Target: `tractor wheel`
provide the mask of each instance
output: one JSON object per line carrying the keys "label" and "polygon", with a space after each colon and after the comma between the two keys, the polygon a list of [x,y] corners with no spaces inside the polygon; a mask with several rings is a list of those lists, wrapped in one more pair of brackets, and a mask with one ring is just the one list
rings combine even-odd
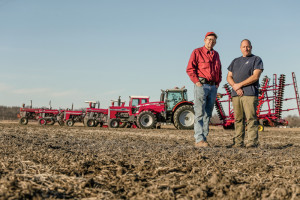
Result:
{"label": "tractor wheel", "polygon": [[178,129],[193,129],[194,127],[194,110],[192,105],[183,105],[176,110],[174,114],[174,126]]}
{"label": "tractor wheel", "polygon": [[95,124],[94,127],[96,127],[101,123],[99,121],[95,120]]}
{"label": "tractor wheel", "polygon": [[96,124],[94,119],[88,119],[86,123],[87,127],[94,127],[95,125]]}
{"label": "tractor wheel", "polygon": [[119,126],[119,128],[125,128],[126,127],[128,123],[126,122],[121,122]]}
{"label": "tractor wheel", "polygon": [[108,122],[109,129],[110,128],[118,128],[119,126],[119,120],[117,119],[110,119]]}
{"label": "tractor wheel", "polygon": [[259,132],[263,132],[264,130],[264,126],[260,124],[258,126],[258,130]]}
{"label": "tractor wheel", "polygon": [[157,123],[156,128],[157,129],[161,129],[161,123]]}
{"label": "tractor wheel", "polygon": [[43,119],[45,118],[40,118],[38,121],[39,124],[42,125],[47,125],[47,120]]}
{"label": "tractor wheel", "polygon": [[24,117],[22,117],[21,119],[20,117],[19,123],[22,125],[27,125],[28,123],[28,118]]}
{"label": "tractor wheel", "polygon": [[72,127],[74,125],[74,121],[71,119],[70,119],[66,121],[67,126]]}
{"label": "tractor wheel", "polygon": [[138,115],[137,120],[138,127],[140,127],[142,129],[150,129],[155,128],[157,123],[157,119],[155,115],[150,111],[144,111],[142,112]]}
{"label": "tractor wheel", "polygon": [[50,125],[54,125],[55,124],[55,120],[51,118],[52,119],[47,119],[47,124]]}
{"label": "tractor wheel", "polygon": [[235,129],[234,123],[231,124],[227,126],[223,126],[224,129],[226,130],[231,129]]}

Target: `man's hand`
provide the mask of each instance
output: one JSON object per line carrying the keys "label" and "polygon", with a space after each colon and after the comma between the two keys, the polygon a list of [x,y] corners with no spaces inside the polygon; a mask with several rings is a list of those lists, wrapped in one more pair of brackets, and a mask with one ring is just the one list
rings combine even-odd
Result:
{"label": "man's hand", "polygon": [[236,90],[237,95],[239,96],[243,96],[243,90],[241,89],[237,89],[239,90]]}
{"label": "man's hand", "polygon": [[197,81],[196,86],[201,87],[202,85],[199,81],[198,83]]}
{"label": "man's hand", "polygon": [[237,92],[237,90],[239,90],[242,86],[242,85],[238,83],[236,84],[237,83],[233,84],[232,88]]}

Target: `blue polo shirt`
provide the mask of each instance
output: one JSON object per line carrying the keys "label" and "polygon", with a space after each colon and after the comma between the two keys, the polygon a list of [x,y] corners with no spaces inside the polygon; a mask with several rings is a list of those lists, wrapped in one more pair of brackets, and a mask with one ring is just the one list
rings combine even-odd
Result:
{"label": "blue polo shirt", "polygon": [[[245,57],[239,57],[234,59],[228,68],[228,71],[232,72],[233,76],[233,79],[235,83],[239,83],[245,80],[250,77],[253,73],[255,69],[259,69],[263,70],[263,63],[260,57],[256,56],[252,54],[252,55]],[[259,79],[258,81],[250,85],[249,85],[242,87],[242,88],[244,92],[244,96],[258,96],[259,83]],[[238,96],[236,92],[232,89],[232,96]]]}

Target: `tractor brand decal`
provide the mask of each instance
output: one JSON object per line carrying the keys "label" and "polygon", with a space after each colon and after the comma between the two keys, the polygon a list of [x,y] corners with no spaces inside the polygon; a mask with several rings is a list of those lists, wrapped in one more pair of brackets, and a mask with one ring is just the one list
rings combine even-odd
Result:
{"label": "tractor brand decal", "polygon": [[129,111],[129,109],[123,108],[121,109],[109,109],[112,111]]}
{"label": "tractor brand decal", "polygon": [[[156,103],[150,103],[148,104],[143,104],[143,106],[155,105],[157,106],[164,105],[162,104],[158,103],[160,104]],[[139,107],[138,105],[137,107]]]}

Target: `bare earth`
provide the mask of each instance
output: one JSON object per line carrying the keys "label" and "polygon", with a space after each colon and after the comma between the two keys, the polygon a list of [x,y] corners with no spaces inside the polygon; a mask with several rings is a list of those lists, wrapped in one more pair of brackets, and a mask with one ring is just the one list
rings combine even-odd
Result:
{"label": "bare earth", "polygon": [[42,127],[32,123],[26,126],[21,126],[16,123],[0,122],[0,199],[108,199],[296,199],[300,199],[300,129],[291,129],[269,128],[260,134],[260,147],[255,149],[235,148],[226,148],[231,142],[233,130],[224,130],[218,127],[212,127],[209,138],[212,148],[202,149],[194,148],[193,130],[177,130],[171,126],[164,126],[159,130],[88,128],[79,126],[71,127],[48,126]]}

